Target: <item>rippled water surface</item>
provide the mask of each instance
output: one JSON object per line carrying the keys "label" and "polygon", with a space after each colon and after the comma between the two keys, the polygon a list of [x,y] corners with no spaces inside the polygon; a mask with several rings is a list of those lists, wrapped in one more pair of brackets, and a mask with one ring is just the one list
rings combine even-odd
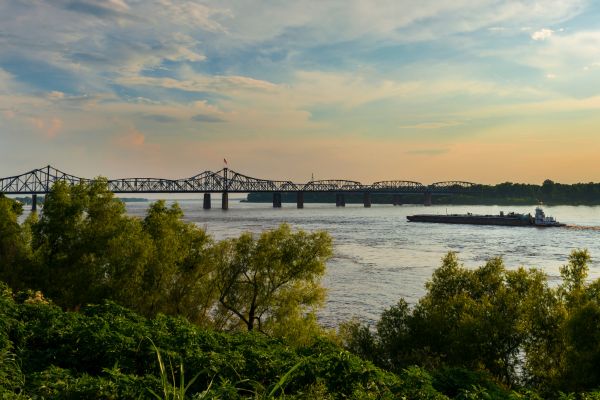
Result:
{"label": "rippled water surface", "polygon": [[[376,321],[382,310],[397,302],[402,297],[414,304],[424,293],[424,285],[447,251],[456,251],[467,268],[482,265],[488,258],[502,255],[508,268],[515,268],[521,265],[544,269],[553,281],[557,279],[559,267],[565,263],[571,250],[575,248],[588,248],[595,259],[590,268],[591,278],[600,277],[600,231],[580,227],[600,227],[600,207],[572,206],[545,207],[545,211],[560,221],[580,228],[545,228],[457,225],[408,223],[405,216],[418,213],[432,213],[437,214],[456,213],[497,214],[500,210],[533,213],[535,207],[457,206],[436,206],[428,207],[409,205],[402,206],[374,205],[369,209],[356,204],[338,208],[330,204],[306,204],[304,209],[298,210],[294,204],[284,204],[283,209],[273,209],[270,204],[243,203],[233,200],[228,211],[222,211],[215,200],[212,210],[203,210],[201,200],[178,200],[186,219],[203,227],[217,239],[233,237],[245,231],[257,232],[275,227],[284,222],[305,230],[328,230],[334,239],[334,257],[329,261],[324,284],[329,290],[326,305],[320,314],[320,320],[324,325],[333,326],[354,316],[366,321]],[[144,215],[149,203],[127,203],[127,211],[133,215]]]}

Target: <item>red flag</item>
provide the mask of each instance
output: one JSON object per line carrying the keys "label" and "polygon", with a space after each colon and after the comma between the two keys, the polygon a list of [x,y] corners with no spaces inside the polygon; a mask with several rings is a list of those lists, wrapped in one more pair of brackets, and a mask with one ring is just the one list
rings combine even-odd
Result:
{"label": "red flag", "polygon": [[225,165],[227,165],[228,164],[226,159],[224,158],[223,160]]}

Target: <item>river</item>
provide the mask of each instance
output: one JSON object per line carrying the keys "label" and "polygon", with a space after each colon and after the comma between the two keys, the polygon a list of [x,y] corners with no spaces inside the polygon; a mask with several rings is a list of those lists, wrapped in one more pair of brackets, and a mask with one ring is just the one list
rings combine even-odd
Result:
{"label": "river", "polygon": [[[377,320],[381,312],[402,298],[413,304],[425,293],[424,285],[447,252],[455,250],[466,267],[473,268],[482,265],[489,257],[502,256],[509,270],[521,266],[540,268],[546,272],[552,282],[557,283],[559,279],[559,267],[566,263],[572,248],[588,248],[593,259],[590,269],[590,278],[600,278],[600,231],[592,227],[600,227],[600,206],[563,206],[545,207],[546,214],[554,216],[559,221],[577,227],[547,228],[460,225],[408,223],[405,216],[418,213],[455,213],[496,214],[501,210],[534,214],[535,206],[435,206],[427,207],[412,205],[397,206],[387,205],[374,205],[368,209],[359,204],[336,208],[333,204],[306,204],[304,209],[297,210],[294,204],[286,204],[280,209],[274,209],[270,204],[244,203],[230,199],[230,209],[222,212],[217,200],[213,201],[213,209],[204,211],[200,200],[178,200],[187,220],[195,223],[217,239],[234,237],[245,231],[258,232],[276,227],[285,222],[298,229],[328,231],[334,239],[334,257],[328,262],[326,275],[323,282],[328,292],[326,304],[318,316],[324,326],[334,326],[353,317],[372,323]],[[127,203],[127,212],[132,215],[143,216],[149,202]]]}

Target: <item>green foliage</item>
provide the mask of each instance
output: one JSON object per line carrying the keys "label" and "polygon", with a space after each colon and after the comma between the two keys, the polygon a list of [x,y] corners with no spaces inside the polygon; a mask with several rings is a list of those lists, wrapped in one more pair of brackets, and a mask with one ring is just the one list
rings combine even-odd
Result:
{"label": "green foliage", "polygon": [[[476,269],[463,268],[454,252],[447,255],[426,286],[427,294],[413,307],[402,300],[384,312],[374,328],[351,320],[339,330],[347,348],[364,359],[343,350],[324,336],[314,314],[325,296],[320,281],[331,253],[331,239],[325,232],[305,233],[285,225],[257,236],[248,233],[219,243],[193,224],[183,222],[181,208],[161,201],[152,204],[143,220],[126,216],[123,204],[108,191],[105,180],[71,186],[58,182],[46,198],[44,212],[39,219],[34,212],[20,225],[21,205],[0,195],[0,277],[10,285],[0,284],[0,397],[5,398],[135,398],[152,394],[161,398],[356,398],[483,399],[598,398],[600,354],[600,281],[588,281],[590,254],[585,250],[575,250],[561,269],[562,284],[550,287],[544,274],[536,270],[507,270],[499,257]],[[546,181],[542,195],[557,198],[560,185]],[[206,327],[238,332],[234,334],[215,333]],[[505,190],[522,190],[507,184]],[[133,311],[105,299],[130,307]]]}
{"label": "green foliage", "polygon": [[182,319],[160,315],[150,320],[113,303],[82,307],[79,313],[66,312],[50,304],[16,303],[10,295],[1,299],[7,307],[0,310],[1,331],[13,350],[14,357],[20,361],[22,381],[10,376],[7,382],[14,386],[3,386],[6,392],[35,398],[88,399],[149,398],[154,391],[161,398],[312,398],[317,394],[323,398],[391,398],[411,390],[435,392],[428,380],[403,379],[381,370],[327,341],[319,341],[307,346],[292,348],[283,341],[252,332],[225,334],[199,328]]}
{"label": "green foliage", "polygon": [[[162,389],[162,396],[159,395],[151,389],[147,390],[157,399],[172,400],[184,400],[190,387],[198,377],[200,373],[197,374],[186,384],[184,376],[184,370],[183,363],[179,363],[179,386],[177,383],[171,360],[169,362],[170,371],[166,371],[168,370],[159,350],[151,339],[149,339],[156,353],[160,371],[160,377]],[[208,389],[200,394],[199,398],[204,398],[210,389],[211,383]]]}
{"label": "green foliage", "polygon": [[23,212],[21,203],[8,198],[0,194],[0,280],[7,282],[13,287],[21,289],[26,287],[22,281],[27,278],[23,276],[23,271],[28,263],[31,256],[29,247],[30,235],[29,225],[35,219],[35,215],[28,219],[26,223],[22,226],[18,223],[18,218]]}
{"label": "green foliage", "polygon": [[314,313],[324,298],[324,292],[318,283],[325,270],[325,262],[331,255],[331,239],[325,232],[317,232],[308,234],[302,231],[292,232],[289,226],[284,224],[275,230],[262,233],[257,240],[249,232],[236,239],[220,242],[216,249],[217,270],[214,282],[217,288],[221,311],[220,318],[227,328],[237,328],[240,324],[249,331],[255,328],[262,332],[275,333],[283,337],[286,332],[315,331],[316,324]]}
{"label": "green foliage", "polygon": [[0,197],[0,276],[16,290],[29,289],[40,290],[64,309],[77,310],[87,304],[101,303],[105,299],[113,300],[148,317],[164,314],[181,316],[196,324],[230,330],[242,327],[248,331],[257,327],[259,331],[304,344],[320,333],[315,314],[325,295],[320,281],[325,269],[325,262],[331,253],[331,238],[324,232],[307,233],[293,231],[286,225],[255,238],[249,232],[236,239],[215,243],[205,232],[194,224],[182,221],[183,213],[177,204],[167,206],[163,200],[152,204],[142,220],[127,216],[123,204],[108,191],[106,179],[98,179],[92,182],[69,185],[64,182],[57,182],[45,199],[44,211],[38,221],[35,213],[22,226],[16,222],[21,209],[18,202]]}
{"label": "green foliage", "polygon": [[347,349],[397,373],[411,365],[419,365],[434,371],[434,386],[443,393],[460,398],[505,398],[510,395],[506,387],[524,385],[541,392],[542,397],[554,396],[561,390],[571,393],[586,393],[600,386],[600,374],[597,367],[600,363],[600,281],[590,283],[587,279],[589,254],[586,250],[574,250],[570,255],[568,264],[561,268],[562,284],[557,287],[550,287],[544,274],[536,270],[506,270],[501,259],[496,258],[473,270],[461,267],[455,254],[450,252],[427,284],[427,294],[412,308],[403,300],[383,313],[374,330],[355,322],[348,323],[341,330]]}

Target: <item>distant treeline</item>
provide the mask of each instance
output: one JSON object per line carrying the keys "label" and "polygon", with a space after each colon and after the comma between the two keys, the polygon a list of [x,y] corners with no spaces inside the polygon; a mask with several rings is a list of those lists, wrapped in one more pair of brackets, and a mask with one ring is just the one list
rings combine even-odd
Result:
{"label": "distant treeline", "polygon": [[[600,183],[588,183],[566,184],[556,183],[547,179],[542,185],[515,183],[508,182],[495,185],[477,185],[463,194],[445,195],[432,195],[432,204],[492,204],[515,205],[527,205],[541,203],[555,205],[559,204],[576,205],[600,205]],[[372,204],[394,204],[394,197],[402,204],[423,204],[424,200],[423,194],[406,194],[402,195],[380,194],[372,193],[371,198]],[[328,193],[304,193],[304,203],[335,203],[337,193],[332,192]],[[247,202],[272,202],[272,193],[248,193]],[[363,203],[363,193],[349,193],[344,195],[346,203]],[[296,193],[282,193],[282,201],[286,203],[296,203]]]}

